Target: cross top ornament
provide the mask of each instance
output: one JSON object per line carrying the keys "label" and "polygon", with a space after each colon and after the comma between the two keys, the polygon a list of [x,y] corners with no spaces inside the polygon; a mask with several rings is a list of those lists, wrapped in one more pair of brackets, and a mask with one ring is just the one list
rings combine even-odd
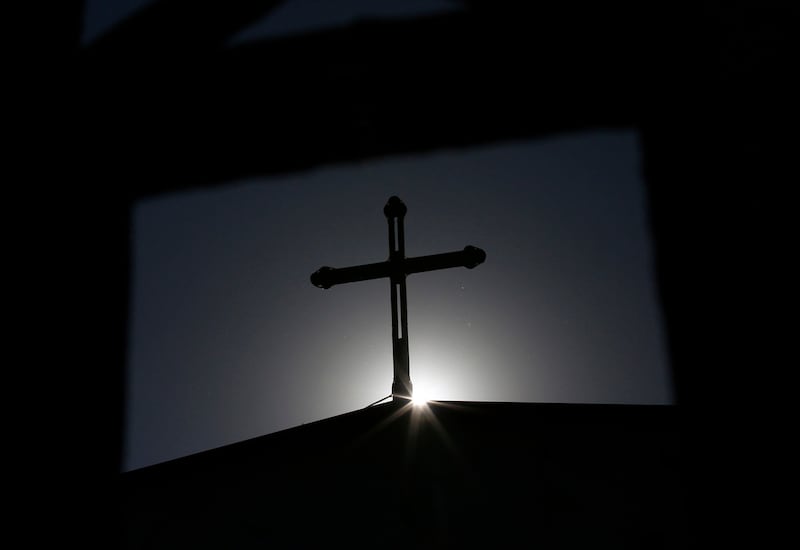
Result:
{"label": "cross top ornament", "polygon": [[394,377],[392,387],[393,401],[406,402],[413,396],[413,386],[410,378],[409,365],[406,278],[410,274],[456,267],[464,267],[471,269],[484,262],[487,254],[481,249],[473,246],[467,246],[460,251],[417,257],[405,258],[404,217],[408,208],[398,196],[391,196],[383,209],[388,223],[389,249],[389,257],[387,261],[343,268],[322,267],[312,274],[310,278],[312,284],[319,288],[328,289],[339,284],[382,278],[390,278]]}

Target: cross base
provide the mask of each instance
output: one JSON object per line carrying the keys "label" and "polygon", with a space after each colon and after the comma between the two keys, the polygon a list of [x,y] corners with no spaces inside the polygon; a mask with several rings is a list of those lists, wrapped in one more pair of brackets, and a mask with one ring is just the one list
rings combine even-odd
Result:
{"label": "cross base", "polygon": [[410,380],[406,382],[394,382],[392,385],[392,397],[395,402],[399,401],[406,402],[412,400],[413,390],[413,386]]}

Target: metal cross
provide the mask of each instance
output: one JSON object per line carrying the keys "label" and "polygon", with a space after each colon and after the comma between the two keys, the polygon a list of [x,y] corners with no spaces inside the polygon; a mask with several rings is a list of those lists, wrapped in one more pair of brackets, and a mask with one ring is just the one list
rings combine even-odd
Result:
{"label": "metal cross", "polygon": [[409,370],[406,276],[410,274],[462,266],[471,269],[484,262],[487,254],[481,249],[473,246],[467,246],[460,251],[410,258],[405,258],[404,227],[403,222],[407,209],[403,201],[395,196],[391,196],[384,208],[384,213],[387,219],[389,234],[389,257],[388,261],[344,268],[322,267],[311,275],[311,283],[320,288],[328,289],[334,285],[388,277],[391,284],[391,305],[394,377],[392,387],[392,396],[395,401],[408,401],[413,393]]}

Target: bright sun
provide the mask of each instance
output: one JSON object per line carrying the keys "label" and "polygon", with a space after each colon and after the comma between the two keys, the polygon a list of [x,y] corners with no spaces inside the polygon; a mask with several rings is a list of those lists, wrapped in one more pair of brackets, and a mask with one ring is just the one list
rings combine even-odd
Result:
{"label": "bright sun", "polygon": [[428,400],[424,392],[420,391],[421,390],[414,389],[412,397],[412,404],[415,406],[421,406],[427,403]]}
{"label": "bright sun", "polygon": [[443,391],[445,386],[443,385],[441,380],[434,375],[431,377],[430,369],[423,367],[419,367],[419,374],[413,381],[412,404],[416,406],[421,406],[433,400],[441,399],[446,392]]}
{"label": "bright sun", "polygon": [[420,406],[437,397],[436,393],[436,388],[431,386],[432,385],[424,381],[420,384],[415,383],[414,386],[412,396],[412,404],[416,406]]}

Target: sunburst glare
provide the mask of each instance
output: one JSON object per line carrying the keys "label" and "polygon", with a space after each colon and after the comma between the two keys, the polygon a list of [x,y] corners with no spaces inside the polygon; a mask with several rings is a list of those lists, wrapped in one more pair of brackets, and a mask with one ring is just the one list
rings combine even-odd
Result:
{"label": "sunburst glare", "polygon": [[428,400],[427,395],[423,392],[420,391],[415,388],[413,392],[412,399],[412,404],[416,407],[422,406],[427,404]]}
{"label": "sunburst glare", "polygon": [[424,374],[414,379],[413,383],[412,404],[416,406],[421,406],[432,400],[442,399],[444,394],[442,386],[428,375],[429,369],[423,369]]}

